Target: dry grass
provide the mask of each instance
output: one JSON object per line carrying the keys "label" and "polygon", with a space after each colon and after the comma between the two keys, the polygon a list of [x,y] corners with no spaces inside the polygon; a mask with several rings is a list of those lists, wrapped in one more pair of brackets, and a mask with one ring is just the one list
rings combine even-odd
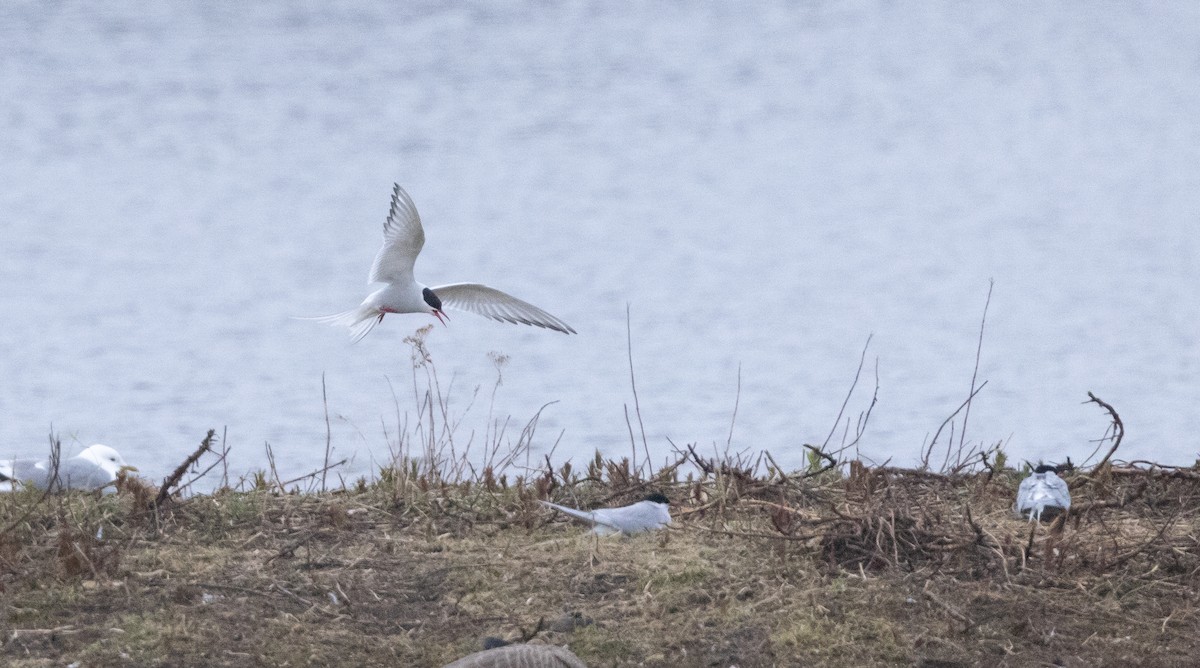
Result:
{"label": "dry grass", "polygon": [[[8,665],[392,665],[437,666],[478,649],[484,635],[563,643],[594,666],[939,665],[1191,665],[1197,652],[1200,504],[1195,480],[1179,473],[1106,470],[1073,479],[1077,510],[1063,521],[1035,527],[1010,515],[1018,474],[1007,470],[951,476],[852,465],[849,473],[756,477],[736,462],[701,462],[689,480],[675,466],[646,481],[625,463],[596,460],[582,472],[543,469],[510,484],[450,483],[390,473],[371,484],[327,494],[283,494],[277,490],[223,491],[154,507],[155,491],[136,480],[124,481],[118,494],[43,497],[27,491],[0,500],[0,572],[3,611],[0,656]],[[590,504],[634,499],[650,487],[665,490],[677,503],[677,527],[657,535],[602,541],[540,509],[535,500],[544,495]]]}
{"label": "dry grass", "polygon": [[[1005,466],[1001,449],[968,443],[949,417],[948,445],[926,444],[921,471],[845,461],[865,431],[875,399],[854,419],[843,416],[862,372],[866,349],[834,429],[821,447],[809,446],[806,470],[785,472],[766,451],[754,457],[728,450],[706,457],[692,445],[675,449],[676,460],[653,471],[644,439],[641,462],[595,458],[581,466],[529,463],[537,414],[518,432],[488,411],[484,429],[465,430],[461,411],[442,388],[420,331],[411,337],[414,415],[398,413],[386,436],[395,462],[374,477],[326,491],[327,467],[296,480],[282,481],[273,467],[229,487],[224,442],[217,453],[212,432],[186,465],[159,487],[123,477],[115,494],[44,494],[29,490],[0,497],[0,663],[15,666],[366,666],[439,666],[479,649],[484,636],[566,644],[591,666],[1031,666],[1191,666],[1200,652],[1200,469],[1110,463],[1124,430],[1114,408],[1092,397],[1112,417],[1111,448],[1097,467],[1066,473],[1075,500],[1072,512],[1051,524],[1035,525],[1012,517],[1011,506],[1021,474]],[[654,535],[600,540],[538,505],[539,498],[588,507],[637,501],[651,491],[665,492],[673,501],[676,526]],[[220,471],[221,490],[191,495],[197,476]],[[928,469],[935,446],[946,451],[940,473]],[[494,356],[499,387],[504,357]],[[630,419],[631,454],[639,454]]]}

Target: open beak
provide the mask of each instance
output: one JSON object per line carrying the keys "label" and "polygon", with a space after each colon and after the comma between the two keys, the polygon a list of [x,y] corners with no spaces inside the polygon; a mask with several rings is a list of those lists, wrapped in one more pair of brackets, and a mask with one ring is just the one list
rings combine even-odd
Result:
{"label": "open beak", "polygon": [[433,313],[444,326],[448,326],[446,322],[450,319],[440,310],[434,308]]}

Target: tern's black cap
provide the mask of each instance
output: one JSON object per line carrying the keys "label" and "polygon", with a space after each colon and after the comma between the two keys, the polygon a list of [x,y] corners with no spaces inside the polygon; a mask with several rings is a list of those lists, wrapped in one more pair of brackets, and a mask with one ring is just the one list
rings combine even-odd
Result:
{"label": "tern's black cap", "polygon": [[669,505],[669,499],[664,495],[660,493],[655,493],[647,496],[644,500]]}
{"label": "tern's black cap", "polygon": [[423,298],[426,303],[434,309],[440,311],[442,310],[442,305],[441,301],[437,296],[430,288],[426,287],[422,292]]}

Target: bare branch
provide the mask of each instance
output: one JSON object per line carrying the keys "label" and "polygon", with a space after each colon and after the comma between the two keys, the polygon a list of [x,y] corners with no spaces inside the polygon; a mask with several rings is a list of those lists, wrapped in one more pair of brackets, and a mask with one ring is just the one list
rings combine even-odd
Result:
{"label": "bare branch", "polygon": [[986,387],[988,381],[984,381],[968,396],[966,400],[947,417],[939,427],[934,436],[927,447],[926,454],[923,460],[927,465],[928,457],[928,453],[931,452],[937,441],[938,437],[948,423],[962,410],[966,407],[973,398]]}
{"label": "bare branch", "polygon": [[[986,318],[994,285],[994,279],[989,279],[989,288],[981,321],[974,367],[971,382],[971,396],[973,396],[980,361],[982,345],[986,322]],[[970,400],[968,400],[960,433],[959,449],[961,450],[965,441],[966,430],[970,409]]]}
{"label": "bare branch", "polygon": [[868,335],[860,357],[860,361],[850,388],[836,417],[832,428],[821,446],[822,451],[828,444],[840,423],[843,414],[849,401],[853,394],[858,381],[865,361],[865,357],[871,341],[873,337],[873,333]]}
{"label": "bare branch", "polygon": [[189,468],[198,461],[203,454],[210,451],[215,434],[215,429],[210,429],[198,448],[179,466],[175,469],[173,473],[164,480],[154,504],[160,509],[170,496],[172,488],[177,484]]}
{"label": "bare branch", "polygon": [[1092,392],[1088,391],[1089,401],[1083,403],[1095,403],[1105,409],[1111,416],[1114,429],[1113,440],[1113,444],[1101,461],[1095,468],[1097,470],[1101,469],[1107,463],[1118,448],[1123,438],[1125,431],[1122,421],[1113,406],[1095,396]]}
{"label": "bare branch", "polygon": [[[639,424],[646,461],[650,459],[648,450],[648,446],[640,409],[640,404],[637,392],[632,352],[631,323],[630,306],[627,302],[627,350],[629,365],[631,386],[634,399],[635,411]],[[634,468],[637,468],[636,461],[636,445],[634,445],[635,455],[633,462]]]}

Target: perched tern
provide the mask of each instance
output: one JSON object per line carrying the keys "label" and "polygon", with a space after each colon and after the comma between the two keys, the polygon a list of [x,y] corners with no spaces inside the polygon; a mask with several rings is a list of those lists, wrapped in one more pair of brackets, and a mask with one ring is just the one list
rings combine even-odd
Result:
{"label": "perched tern", "polygon": [[1067,483],[1056,474],[1056,467],[1048,465],[1039,465],[1034,472],[1020,483],[1017,494],[1016,510],[1019,515],[1029,511],[1030,521],[1040,521],[1044,512],[1048,510],[1062,512],[1070,508],[1071,500]]}
{"label": "perched tern", "polygon": [[593,531],[600,535],[609,535],[619,533],[627,535],[659,529],[671,524],[668,499],[664,495],[656,493],[648,496],[642,501],[623,507],[598,509],[590,511],[579,510],[545,501],[540,501],[543,505],[556,510],[593,525]]}
{"label": "perched tern", "polygon": [[[96,444],[86,448],[77,455],[60,461],[58,469],[58,478],[55,484],[56,489],[95,489],[113,482],[120,471],[138,471],[135,467],[129,466],[116,450],[106,445]],[[49,459],[14,459],[0,461],[0,485],[6,485],[8,490],[14,489],[14,484],[31,486],[38,489],[45,489],[50,486],[53,476]]]}
{"label": "perched tern", "polygon": [[372,293],[356,308],[337,314],[310,319],[334,325],[350,327],[354,342],[360,340],[389,313],[428,313],[445,324],[444,308],[469,311],[497,321],[536,326],[570,334],[577,332],[562,320],[535,306],[501,291],[478,283],[457,283],[429,288],[414,279],[414,264],[425,242],[423,227],[412,198],[396,183],[393,189],[389,214],[384,224],[384,239],[370,270],[368,284],[381,283],[386,284]]}

